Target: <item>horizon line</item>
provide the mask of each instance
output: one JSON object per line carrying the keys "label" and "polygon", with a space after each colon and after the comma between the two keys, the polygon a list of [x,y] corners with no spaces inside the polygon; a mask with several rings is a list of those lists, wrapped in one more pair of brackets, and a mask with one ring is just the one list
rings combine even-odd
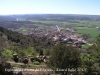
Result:
{"label": "horizon line", "polygon": [[67,14],[63,13],[29,13],[23,14],[25,13],[22,13],[18,14],[0,14],[0,16],[4,16],[17,15],[89,15],[93,16],[91,15],[96,16],[100,16],[99,14],[73,14],[65,13]]}

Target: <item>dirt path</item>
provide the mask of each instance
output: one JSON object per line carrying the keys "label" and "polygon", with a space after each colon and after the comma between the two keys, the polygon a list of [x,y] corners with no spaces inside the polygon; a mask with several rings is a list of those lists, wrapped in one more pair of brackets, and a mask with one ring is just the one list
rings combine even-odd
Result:
{"label": "dirt path", "polygon": [[[29,64],[30,66],[34,66],[39,67],[34,69],[30,68],[23,68],[19,67],[21,68],[17,67],[13,67],[13,72],[16,74],[21,71],[23,75],[41,75],[45,74],[46,75],[48,72],[48,74],[52,74],[52,71],[48,71],[50,70],[46,68],[42,68],[47,66],[45,65],[39,65]],[[7,61],[8,63],[16,65],[18,64],[19,65],[24,65],[26,64],[20,63],[21,62],[16,63],[12,61]],[[41,68],[41,66],[42,66],[42,67]]]}
{"label": "dirt path", "polygon": [[[24,65],[26,64],[22,63],[18,62],[18,63],[11,61],[7,61],[8,63],[13,64]],[[30,65],[37,66],[44,66],[45,67],[47,65],[42,65],[44,64],[40,65],[28,64],[28,65],[32,66]]]}

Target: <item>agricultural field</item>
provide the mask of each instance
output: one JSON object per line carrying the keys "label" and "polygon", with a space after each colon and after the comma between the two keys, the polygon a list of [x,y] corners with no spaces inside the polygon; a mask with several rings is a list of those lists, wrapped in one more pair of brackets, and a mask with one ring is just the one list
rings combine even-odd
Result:
{"label": "agricultural field", "polygon": [[46,31],[50,29],[51,28],[56,28],[56,25],[60,27],[58,28],[64,28],[62,29],[70,28],[75,29],[77,33],[84,34],[88,34],[92,37],[87,39],[90,41],[95,41],[96,37],[100,34],[100,20],[99,16],[89,15],[53,15],[50,14],[46,15],[19,15],[18,17],[18,15],[12,19],[11,20],[6,18],[5,16],[5,20],[8,20],[4,23],[2,20],[0,23],[1,23],[0,26],[7,28],[11,30],[17,31],[21,33],[28,33],[34,30],[35,29],[47,28],[46,29]]}
{"label": "agricultural field", "polygon": [[[78,22],[69,22],[63,21],[65,22],[53,21],[40,21],[36,20],[38,21],[34,20],[32,21],[31,19],[31,22],[37,22],[44,23],[44,25],[44,26],[48,24],[51,24],[55,26],[56,25],[58,25],[60,27],[67,28],[71,28],[76,29],[76,32],[82,34],[88,34],[92,37],[87,40],[90,41],[95,41],[96,37],[100,34],[100,30],[97,29],[97,27],[100,27],[100,21],[88,21],[82,20],[84,21],[78,20],[76,21]],[[43,25],[39,24],[41,25],[37,25],[36,23],[36,26],[38,26],[42,27]]]}
{"label": "agricultural field", "polygon": [[30,30],[28,28],[22,27],[18,29],[22,32],[28,32]]}
{"label": "agricultural field", "polygon": [[92,37],[87,40],[91,41],[94,41],[99,34],[100,34],[100,30],[94,29],[96,28],[92,29],[91,28],[89,29],[79,29],[78,28],[77,33],[86,34],[88,34]]}

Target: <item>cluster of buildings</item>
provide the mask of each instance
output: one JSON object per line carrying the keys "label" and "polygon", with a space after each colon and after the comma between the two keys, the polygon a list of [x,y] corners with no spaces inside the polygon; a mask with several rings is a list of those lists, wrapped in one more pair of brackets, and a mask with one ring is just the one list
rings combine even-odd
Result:
{"label": "cluster of buildings", "polygon": [[76,47],[76,45],[80,46],[81,48],[81,45],[87,44],[87,41],[83,39],[85,38],[82,37],[82,34],[75,33],[77,32],[73,29],[69,28],[60,28],[56,25],[57,26],[53,27],[48,26],[35,29],[30,32],[29,32],[23,35],[30,35],[40,37],[45,37],[49,40],[59,43],[59,42],[62,43],[68,43],[69,45],[69,43],[73,44],[74,47]]}

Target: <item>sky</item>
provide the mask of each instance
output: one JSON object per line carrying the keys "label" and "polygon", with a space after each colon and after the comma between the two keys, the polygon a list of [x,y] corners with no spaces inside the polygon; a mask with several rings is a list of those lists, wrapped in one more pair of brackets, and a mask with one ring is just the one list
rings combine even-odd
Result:
{"label": "sky", "polygon": [[94,15],[100,15],[100,0],[0,0],[0,15],[4,15],[15,14],[79,14]]}

